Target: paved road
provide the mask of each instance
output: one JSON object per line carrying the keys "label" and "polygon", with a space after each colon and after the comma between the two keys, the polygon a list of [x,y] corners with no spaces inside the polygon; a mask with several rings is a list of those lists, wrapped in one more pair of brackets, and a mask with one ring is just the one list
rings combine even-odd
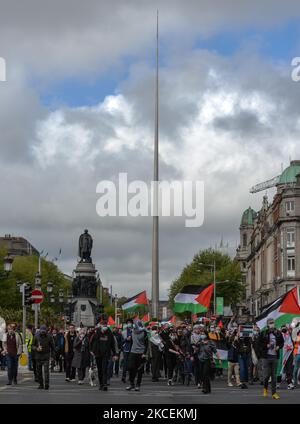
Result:
{"label": "paved road", "polygon": [[6,373],[0,372],[0,404],[19,403],[46,403],[53,404],[57,403],[66,404],[114,404],[118,403],[123,404],[146,404],[150,405],[165,404],[173,405],[182,404],[225,403],[258,403],[262,404],[279,403],[300,403],[300,387],[298,390],[288,391],[284,386],[279,392],[282,397],[278,402],[270,398],[266,399],[261,396],[262,390],[260,385],[249,386],[249,390],[243,390],[236,388],[228,388],[225,384],[225,379],[213,381],[213,393],[209,395],[205,395],[198,389],[194,386],[184,386],[177,384],[172,387],[168,387],[163,379],[160,383],[152,383],[149,376],[145,376],[142,387],[141,392],[127,392],[123,383],[118,378],[113,378],[108,392],[99,391],[97,387],[90,387],[87,383],[81,387],[76,383],[69,383],[65,382],[63,374],[55,373],[51,374],[51,385],[49,391],[42,391],[37,389],[37,383],[33,382],[30,372],[21,376],[18,386],[5,386],[6,380]]}

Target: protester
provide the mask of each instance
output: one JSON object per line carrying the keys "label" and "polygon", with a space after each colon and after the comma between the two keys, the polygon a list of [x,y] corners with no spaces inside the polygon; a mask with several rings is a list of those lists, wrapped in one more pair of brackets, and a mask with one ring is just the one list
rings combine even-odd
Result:
{"label": "protester", "polygon": [[293,381],[293,388],[298,386],[298,378],[300,367],[300,330],[298,326],[298,331],[296,334],[294,344],[294,349],[293,353],[294,359]]}
{"label": "protester", "polygon": [[83,385],[86,374],[86,369],[90,364],[90,360],[89,341],[86,328],[81,328],[78,335],[75,339],[73,344],[74,354],[72,362],[72,367],[77,369],[78,377],[78,384]]}
{"label": "protester", "polygon": [[25,343],[27,347],[28,357],[28,367],[29,371],[33,371],[32,354],[32,345],[34,336],[33,335],[33,327],[30,325],[29,325],[26,330]]}
{"label": "protester", "polygon": [[161,337],[164,345],[164,355],[166,360],[167,370],[168,386],[172,386],[173,384],[173,375],[177,360],[177,357],[179,357],[181,353],[179,350],[179,348],[175,343],[175,341],[171,333],[171,329],[169,325],[170,324],[165,324],[161,333]]}
{"label": "protester", "polygon": [[59,369],[59,372],[62,373],[64,369],[65,372],[65,343],[64,330],[62,327],[57,334],[54,340],[55,344],[55,362]]}
{"label": "protester", "polygon": [[281,378],[285,377],[288,385],[287,387],[289,391],[290,390],[294,388],[293,381],[293,361],[294,363],[293,352],[294,346],[291,334],[291,329],[286,326],[288,325],[283,325],[281,328],[281,332],[284,340],[283,351],[282,365],[281,374]]}
{"label": "protester", "polygon": [[107,323],[107,319],[103,319],[100,326],[96,330],[91,340],[91,353],[95,356],[98,373],[99,385],[99,390],[108,391],[108,371],[109,361],[112,356],[114,361],[116,358],[116,349],[114,336],[109,328]]}
{"label": "protester", "polygon": [[[129,380],[131,384],[125,389],[129,391],[131,390],[140,391],[145,360],[148,347],[148,339],[146,330],[145,330],[141,321],[135,321],[132,333],[132,345],[128,360]],[[137,377],[137,381],[135,385],[136,376]]]}
{"label": "protester", "polygon": [[199,351],[198,355],[200,363],[202,363],[203,375],[202,373],[203,384],[203,388],[202,392],[205,394],[211,393],[211,385],[210,381],[211,377],[211,371],[213,360],[213,354],[215,354],[220,362],[220,358],[214,343],[210,340],[206,334],[201,334],[201,342],[199,346]]}
{"label": "protester", "polygon": [[[51,334],[47,333],[47,328],[45,325],[41,325],[39,333],[35,336],[32,345],[32,349],[34,350],[35,354],[37,369],[37,373],[39,384],[38,389],[49,389],[49,382],[50,378],[49,374],[50,356],[55,354],[55,347],[53,338]],[[43,376],[43,369],[44,371],[44,379]]]}
{"label": "protester", "polygon": [[123,360],[122,381],[124,384],[126,381],[126,375],[128,368],[128,360],[132,345],[132,334],[133,320],[129,318],[126,322],[126,327],[124,331],[123,329],[122,336],[122,344]]}
{"label": "protester", "polygon": [[263,359],[264,386],[263,396],[266,397],[268,396],[268,390],[269,380],[271,376],[272,395],[273,399],[279,399],[280,397],[276,390],[276,374],[280,349],[284,346],[284,340],[282,335],[280,331],[275,328],[275,323],[273,318],[269,318],[267,321],[267,329],[260,333],[258,342],[261,355]]}
{"label": "protester", "polygon": [[227,335],[226,342],[228,350],[228,374],[227,383],[229,387],[233,387],[232,380],[233,374],[235,378],[235,382],[238,387],[241,387],[240,375],[239,356],[238,351],[239,353],[239,337],[238,332],[236,329],[231,332],[228,332]]}
{"label": "protester", "polygon": [[76,368],[72,367],[72,363],[74,354],[74,347],[73,347],[76,336],[75,326],[72,323],[69,327],[69,331],[66,332],[65,339],[65,362],[66,380],[67,382],[71,382],[75,381],[76,373]]}
{"label": "protester", "polygon": [[160,336],[158,332],[158,328],[155,324],[155,326],[152,326],[151,331],[150,329],[149,348],[151,361],[152,377],[152,382],[158,382],[161,375],[160,376],[160,371],[162,360],[164,345]]}
{"label": "protester", "polygon": [[15,331],[15,325],[9,324],[7,327],[7,333],[5,333],[3,340],[3,354],[6,355],[8,379],[7,385],[12,385],[12,383],[17,384],[18,368],[18,363],[19,357],[23,350],[22,341],[21,337],[19,333]]}

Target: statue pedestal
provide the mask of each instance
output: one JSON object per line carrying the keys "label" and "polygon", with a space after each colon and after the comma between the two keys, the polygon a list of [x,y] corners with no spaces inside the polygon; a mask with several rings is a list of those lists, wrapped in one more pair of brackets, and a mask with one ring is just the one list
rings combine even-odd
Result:
{"label": "statue pedestal", "polygon": [[73,323],[76,327],[82,326],[87,327],[94,327],[95,323],[95,316],[94,312],[97,305],[97,303],[96,299],[86,298],[82,298],[78,297],[73,303],[74,316]]}
{"label": "statue pedestal", "polygon": [[97,304],[96,292],[97,288],[97,280],[96,275],[97,271],[94,264],[90,262],[79,262],[74,271],[75,276],[73,280],[73,296],[74,300],[72,304],[73,316],[73,324],[78,327],[82,325],[86,327],[90,327],[95,325],[95,315]]}

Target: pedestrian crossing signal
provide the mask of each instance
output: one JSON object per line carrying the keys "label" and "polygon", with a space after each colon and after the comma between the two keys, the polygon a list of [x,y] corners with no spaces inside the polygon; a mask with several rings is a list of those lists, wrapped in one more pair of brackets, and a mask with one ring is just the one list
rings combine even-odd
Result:
{"label": "pedestrian crossing signal", "polygon": [[34,303],[33,299],[31,297],[32,288],[29,284],[25,283],[23,287],[24,293],[24,302],[25,306],[28,306]]}

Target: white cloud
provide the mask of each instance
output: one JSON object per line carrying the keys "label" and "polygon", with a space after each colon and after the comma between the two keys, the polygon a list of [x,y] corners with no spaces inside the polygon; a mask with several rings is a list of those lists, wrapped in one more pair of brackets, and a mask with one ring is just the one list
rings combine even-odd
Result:
{"label": "white cloud", "polygon": [[[49,250],[49,256],[55,256],[61,246],[64,253],[60,265],[69,273],[76,264],[77,238],[86,225],[95,238],[94,260],[107,283],[113,285],[118,294],[133,294],[138,290],[150,287],[151,257],[151,219],[100,219],[96,213],[96,185],[100,179],[116,179],[119,172],[129,172],[129,179],[150,180],[153,172],[154,104],[154,72],[148,61],[155,43],[152,16],[156,5],[145,2],[142,6],[134,2],[111,12],[115,4],[90,1],[88,7],[74,0],[72,10],[69,1],[48,3],[39,18],[41,3],[28,1],[27,12],[13,14],[16,2],[6,4],[7,17],[0,16],[0,43],[14,67],[8,73],[8,82],[0,88],[0,132],[2,177],[0,183],[1,207],[1,231],[24,235],[41,249]],[[245,50],[230,58],[221,57],[215,53],[191,48],[191,40],[200,34],[206,37],[229,26],[236,28],[243,24],[270,25],[274,22],[284,22],[295,10],[276,1],[270,14],[270,2],[232,3],[220,2],[218,9],[209,2],[171,2],[160,2],[162,39],[173,42],[163,61],[160,74],[160,147],[162,179],[199,179],[205,181],[205,225],[197,230],[185,229],[183,219],[161,219],[161,285],[164,298],[169,283],[199,248],[213,246],[223,236],[233,246],[237,238],[241,211],[250,204],[259,208],[260,195],[250,196],[247,190],[254,184],[279,173],[281,162],[287,165],[289,155],[299,157],[299,86],[291,82],[288,69]],[[50,111],[41,106],[36,89],[27,76],[39,74],[45,86],[57,78],[73,75],[99,74],[105,69],[125,66],[121,60],[128,54],[132,55],[127,78],[98,105],[74,108],[66,106]]]}

